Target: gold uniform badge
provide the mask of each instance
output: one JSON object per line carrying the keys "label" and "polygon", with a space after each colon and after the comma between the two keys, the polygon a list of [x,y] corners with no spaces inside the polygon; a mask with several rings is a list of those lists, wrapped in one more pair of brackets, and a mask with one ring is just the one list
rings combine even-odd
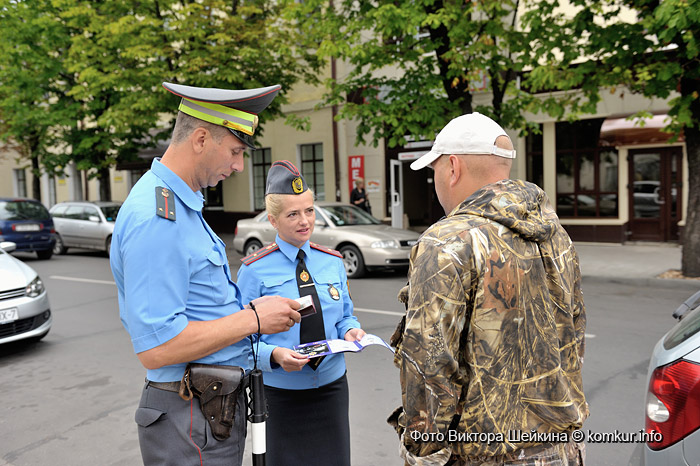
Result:
{"label": "gold uniform badge", "polygon": [[300,278],[303,282],[307,282],[308,281],[310,277],[308,273],[306,271],[302,271],[301,275],[300,273]]}
{"label": "gold uniform badge", "polygon": [[337,301],[338,300],[340,299],[340,295],[338,289],[336,288],[331,284],[330,283],[328,291],[332,299]]}
{"label": "gold uniform badge", "polygon": [[295,194],[299,194],[303,192],[304,188],[303,187],[303,181],[301,177],[297,177],[293,179],[292,183],[292,187]]}

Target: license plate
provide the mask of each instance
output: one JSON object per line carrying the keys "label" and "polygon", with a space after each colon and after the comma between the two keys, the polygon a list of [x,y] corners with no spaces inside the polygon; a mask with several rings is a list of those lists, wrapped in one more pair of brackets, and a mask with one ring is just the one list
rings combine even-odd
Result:
{"label": "license plate", "polygon": [[16,224],[14,229],[18,232],[23,232],[40,231],[42,227],[38,224]]}
{"label": "license plate", "polygon": [[11,308],[9,309],[0,310],[0,324],[4,324],[12,322],[18,320],[18,308]]}

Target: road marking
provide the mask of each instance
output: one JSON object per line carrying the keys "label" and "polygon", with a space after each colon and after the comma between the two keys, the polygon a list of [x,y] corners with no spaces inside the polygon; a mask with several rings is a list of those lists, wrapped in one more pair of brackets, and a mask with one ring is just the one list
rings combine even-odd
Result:
{"label": "road marking", "polygon": [[71,281],[80,282],[111,285],[116,285],[115,281],[96,280],[92,279],[88,279],[72,277],[58,276],[51,276],[48,278],[59,280]]}
{"label": "road marking", "polygon": [[389,311],[378,310],[372,309],[359,308],[355,307],[354,311],[370,313],[390,315],[402,317],[405,313]]}
{"label": "road marking", "polygon": [[586,333],[585,336],[585,338],[594,338],[597,336],[594,334],[590,334]]}

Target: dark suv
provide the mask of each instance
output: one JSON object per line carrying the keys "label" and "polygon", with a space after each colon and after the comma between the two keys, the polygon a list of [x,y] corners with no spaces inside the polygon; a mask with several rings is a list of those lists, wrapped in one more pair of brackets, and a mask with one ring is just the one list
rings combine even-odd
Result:
{"label": "dark suv", "polygon": [[55,242],[55,233],[53,220],[47,209],[39,202],[35,200],[22,198],[0,198],[0,242],[6,241],[16,243],[16,251],[35,252],[39,259],[51,259]]}

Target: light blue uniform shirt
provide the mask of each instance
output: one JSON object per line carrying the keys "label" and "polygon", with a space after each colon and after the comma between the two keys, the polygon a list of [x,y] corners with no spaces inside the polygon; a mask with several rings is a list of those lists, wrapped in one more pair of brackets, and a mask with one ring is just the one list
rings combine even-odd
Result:
{"label": "light blue uniform shirt", "polygon": [[[204,201],[202,194],[194,191],[179,177],[156,158],[150,170],[135,184],[119,212],[113,232],[110,263],[117,287],[121,321],[130,335],[134,351],[138,353],[157,347],[178,335],[190,321],[207,321],[217,319],[239,311],[242,307],[240,290],[232,280],[226,254],[225,245],[204,221],[201,211]],[[196,361],[208,364],[236,365],[248,368],[250,340],[246,339]],[[177,381],[182,378],[186,363],[148,370],[147,379],[158,382]],[[175,221],[156,216],[156,187],[165,187],[171,191],[168,202],[175,202]]]}
{"label": "light blue uniform shirt", "polygon": [[[347,278],[342,258],[311,248],[308,241],[301,248],[306,254],[305,263],[309,272],[313,278],[322,309],[326,339],[343,339],[346,332],[353,328],[360,328],[360,324],[353,315],[353,305],[347,287]],[[317,388],[337,380],[345,373],[346,368],[343,354],[327,355],[315,372],[307,364],[301,371],[287,372],[276,364],[272,368],[271,353],[278,346],[290,348],[300,343],[300,325],[294,325],[289,331],[271,335],[263,335],[259,342],[258,367],[266,372],[264,376],[264,385],[287,389],[304,389]],[[295,299],[300,297],[296,279],[296,273],[298,248],[282,240],[278,235],[275,242],[280,248],[248,265],[242,265],[238,272],[237,280],[243,294],[243,301],[247,302],[261,296],[276,295]],[[331,286],[339,292],[339,300],[332,299]]]}

